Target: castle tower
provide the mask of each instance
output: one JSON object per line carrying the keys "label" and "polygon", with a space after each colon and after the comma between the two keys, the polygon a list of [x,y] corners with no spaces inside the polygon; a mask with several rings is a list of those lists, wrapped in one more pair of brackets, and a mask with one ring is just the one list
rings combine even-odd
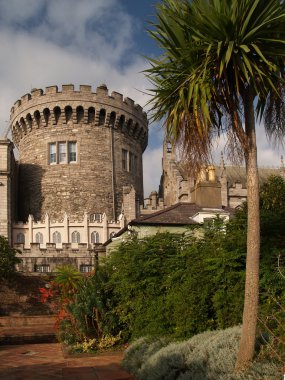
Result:
{"label": "castle tower", "polygon": [[147,118],[141,107],[128,97],[124,98],[120,93],[114,92],[109,95],[106,85],[97,86],[96,93],[92,92],[91,86],[81,85],[79,91],[75,90],[73,85],[63,85],[60,92],[57,86],[48,87],[44,90],[34,89],[15,103],[11,111],[11,125],[13,140],[19,151],[19,220],[26,221],[30,213],[37,220],[41,220],[47,214],[54,219],[60,219],[65,212],[70,217],[78,220],[83,218],[84,214],[106,214],[108,220],[116,220],[120,213],[123,200],[123,186],[131,186],[135,189],[136,197],[143,201],[143,180],[142,155],[147,145],[148,137],[148,125]]}

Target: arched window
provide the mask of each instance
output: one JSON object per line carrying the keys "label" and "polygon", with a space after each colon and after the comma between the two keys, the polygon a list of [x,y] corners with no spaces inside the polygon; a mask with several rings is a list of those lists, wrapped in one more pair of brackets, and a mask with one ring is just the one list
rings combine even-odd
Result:
{"label": "arched window", "polygon": [[55,124],[58,124],[59,119],[61,114],[61,111],[60,107],[56,106],[53,111],[54,111],[54,114]]}
{"label": "arched window", "polygon": [[112,126],[114,126],[116,119],[116,114],[114,111],[110,113],[110,117],[109,124]]}
{"label": "arched window", "polygon": [[41,120],[41,116],[39,111],[38,110],[34,112],[34,118],[38,127],[40,127]]}
{"label": "arched window", "polygon": [[91,106],[88,110],[88,123],[91,123],[95,121],[95,109],[92,107]]}
{"label": "arched window", "polygon": [[55,231],[52,235],[52,242],[56,244],[59,243],[61,243],[61,234],[57,231]]}
{"label": "arched window", "polygon": [[93,231],[91,234],[91,243],[99,243],[99,233],[97,231]]}
{"label": "arched window", "polygon": [[71,242],[74,243],[80,243],[80,233],[78,231],[74,231],[73,233],[72,231],[71,238]]}
{"label": "arched window", "polygon": [[99,115],[99,125],[104,125],[105,121],[106,114],[106,110],[105,109],[101,109]]}
{"label": "arched window", "polygon": [[43,114],[46,125],[48,125],[50,117],[50,110],[47,108],[46,107],[43,111]]}
{"label": "arched window", "polygon": [[122,129],[124,125],[125,121],[125,116],[123,115],[121,115],[119,119],[118,126]]}
{"label": "arched window", "polygon": [[18,233],[16,237],[16,242],[19,244],[24,244],[25,242],[25,237],[23,233]]}
{"label": "arched window", "polygon": [[43,234],[41,232],[37,232],[35,236],[36,243],[43,244]]}
{"label": "arched window", "polygon": [[82,106],[78,106],[76,109],[77,117],[77,123],[79,123],[83,121],[84,119],[84,110]]}
{"label": "arched window", "polygon": [[116,231],[115,233],[114,231],[110,233],[110,239],[114,237],[116,235]]}
{"label": "arched window", "polygon": [[66,123],[72,119],[72,115],[73,111],[71,106],[66,106],[65,109],[65,113]]}

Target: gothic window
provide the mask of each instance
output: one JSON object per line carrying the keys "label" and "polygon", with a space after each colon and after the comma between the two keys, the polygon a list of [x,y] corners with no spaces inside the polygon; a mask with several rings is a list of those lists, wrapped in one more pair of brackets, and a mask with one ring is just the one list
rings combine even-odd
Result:
{"label": "gothic window", "polygon": [[99,233],[97,231],[93,231],[91,234],[91,243],[99,243]]}
{"label": "gothic window", "polygon": [[128,151],[124,149],[122,149],[122,169],[127,171],[128,169]]}
{"label": "gothic window", "polygon": [[43,244],[43,234],[41,232],[37,232],[35,236],[36,243]]}
{"label": "gothic window", "polygon": [[72,243],[80,243],[80,233],[78,231],[74,231],[73,233],[72,231],[71,239]]}
{"label": "gothic window", "polygon": [[57,231],[55,231],[52,235],[52,242],[56,244],[61,243],[61,234]]}
{"label": "gothic window", "polygon": [[24,244],[25,242],[25,237],[23,233],[18,233],[16,237],[16,242],[19,244]]}

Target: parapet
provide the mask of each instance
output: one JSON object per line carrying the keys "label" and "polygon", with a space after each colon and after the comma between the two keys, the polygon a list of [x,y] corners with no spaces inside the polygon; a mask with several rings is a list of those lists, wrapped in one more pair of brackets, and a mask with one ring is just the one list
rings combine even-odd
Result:
{"label": "parapet", "polygon": [[45,90],[33,88],[30,93],[24,95],[18,100],[14,104],[11,110],[10,120],[13,139],[17,147],[22,137],[33,130],[43,127],[54,126],[58,124],[65,125],[69,123],[78,124],[89,124],[109,127],[112,126],[116,129],[121,129],[123,133],[127,132],[133,138],[140,141],[143,151],[146,147],[148,138],[148,123],[147,116],[140,105],[136,104],[133,99],[126,97],[119,93],[114,91],[110,95],[107,87],[104,83],[96,88],[96,92],[92,92],[92,87],[89,85],[80,85],[78,90],[75,89],[73,84],[63,84],[60,92],[57,85],[45,87]]}
{"label": "parapet", "polygon": [[45,87],[45,90],[33,88],[30,93],[24,95],[16,101],[11,109],[11,115],[10,119],[12,123],[14,119],[20,113],[29,108],[42,105],[45,106],[52,102],[56,103],[61,102],[67,103],[68,101],[77,102],[78,101],[102,104],[102,103],[106,106],[112,106],[116,105],[116,108],[118,108],[132,114],[138,118],[147,121],[147,116],[140,105],[136,104],[133,100],[128,97],[125,97],[120,93],[113,91],[110,96],[107,87],[104,83],[96,88],[96,92],[92,92],[92,87],[89,85],[80,85],[79,90],[75,90],[74,84],[63,84],[60,92],[57,85]]}

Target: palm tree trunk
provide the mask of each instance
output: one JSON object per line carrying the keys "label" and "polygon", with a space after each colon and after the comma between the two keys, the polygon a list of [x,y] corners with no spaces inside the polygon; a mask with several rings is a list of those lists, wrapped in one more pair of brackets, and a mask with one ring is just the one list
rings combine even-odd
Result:
{"label": "palm tree trunk", "polygon": [[254,100],[253,91],[249,88],[244,97],[245,129],[247,140],[247,146],[245,155],[247,178],[247,192],[248,214],[247,237],[246,277],[245,288],[245,294],[243,316],[243,321],[240,344],[239,350],[236,363],[236,371],[240,371],[246,368],[254,357],[258,308],[259,290],[259,268],[260,246],[260,226],[259,203],[259,180],[257,164],[257,157],[256,134],[255,129]]}

